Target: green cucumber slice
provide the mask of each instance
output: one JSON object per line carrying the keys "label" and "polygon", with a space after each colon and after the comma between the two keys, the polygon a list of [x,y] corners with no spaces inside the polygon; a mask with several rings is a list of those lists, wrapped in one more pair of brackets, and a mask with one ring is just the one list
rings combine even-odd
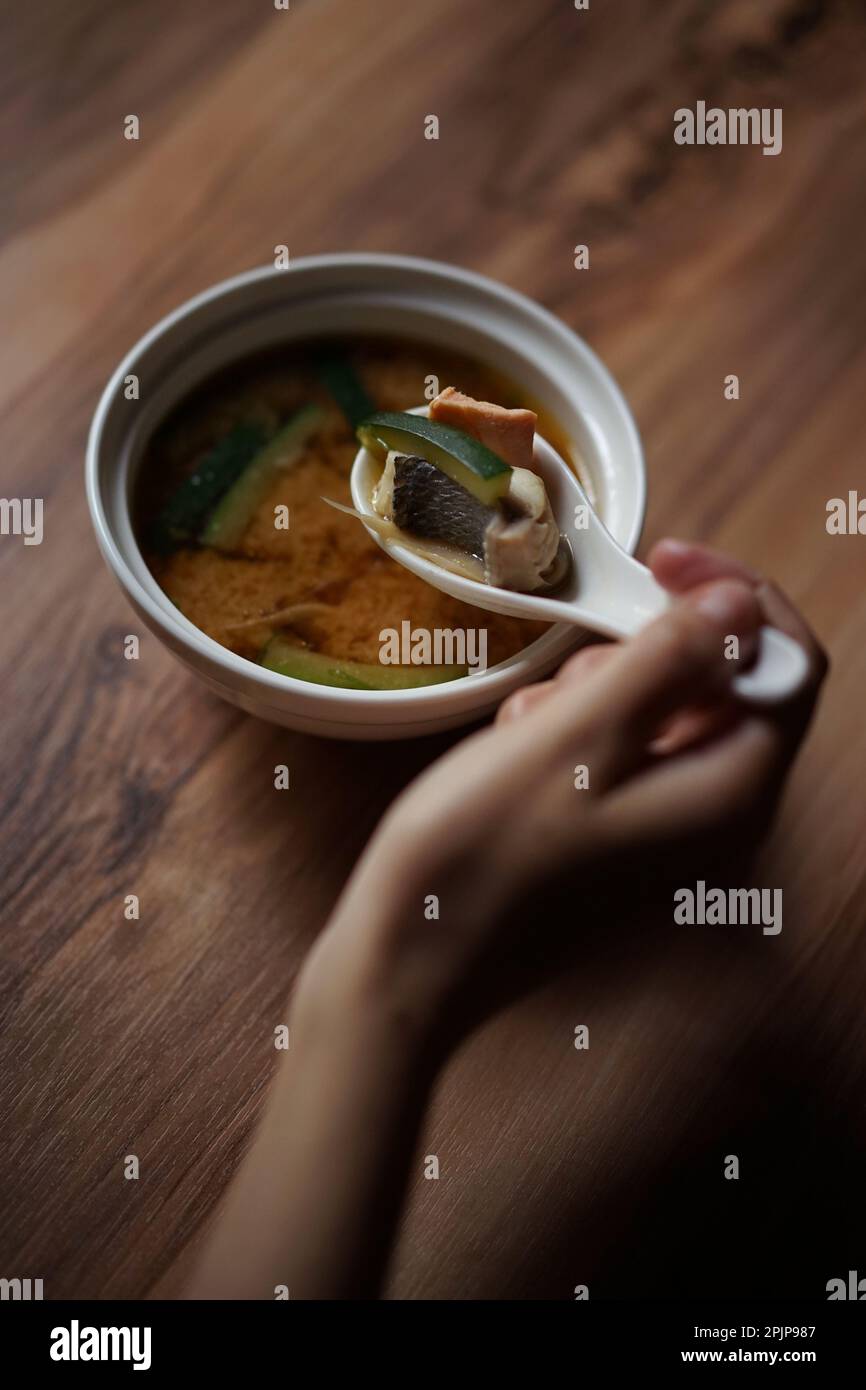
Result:
{"label": "green cucumber slice", "polygon": [[401,690],[443,683],[468,675],[468,666],[391,666],[374,663],[363,663],[331,657],[293,644],[283,637],[275,636],[268,642],[261,659],[261,664],[267,669],[282,675],[318,684],[358,690]]}
{"label": "green cucumber slice", "polygon": [[336,355],[324,355],[317,361],[316,368],[320,380],[333,397],[353,430],[359,423],[373,412],[375,407],[355,369],[346,358]]}
{"label": "green cucumber slice", "polygon": [[152,527],[151,542],[158,551],[167,552],[196,538],[207,514],[231,486],[265,443],[267,435],[261,425],[251,422],[238,425],[213,448],[191,474],[186,477],[168,500]]}
{"label": "green cucumber slice", "polygon": [[499,456],[464,431],[420,415],[401,412],[377,412],[361,422],[356,431],[359,441],[371,452],[384,461],[390,450],[422,457],[469,491],[482,503],[491,507],[508,492],[512,469]]}
{"label": "green cucumber slice", "polygon": [[201,535],[202,545],[223,551],[232,551],[236,549],[261,502],[266,498],[280,472],[296,462],[306,444],[325,419],[325,413],[318,405],[308,405],[297,412],[281,430],[254,456],[221,499],[208,520]]}

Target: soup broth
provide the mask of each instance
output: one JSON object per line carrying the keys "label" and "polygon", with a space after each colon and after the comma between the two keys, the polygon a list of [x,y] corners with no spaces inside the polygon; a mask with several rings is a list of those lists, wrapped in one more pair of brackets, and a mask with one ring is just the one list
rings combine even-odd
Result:
{"label": "soup broth", "polygon": [[[366,338],[357,340],[321,340],[292,345],[252,358],[209,380],[178,407],[151,440],[138,474],[134,510],[138,540],[151,573],[174,604],[204,633],[241,657],[260,662],[273,644],[332,659],[324,674],[275,666],[302,678],[367,688],[394,688],[379,662],[384,629],[401,630],[406,621],[414,631],[487,630],[487,665],[501,663],[538,638],[547,625],[489,613],[442,594],[399,566],[376,545],[358,520],[327,505],[325,498],[351,506],[349,476],[358,445],[349,416],[366,402],[371,410],[408,410],[429,398],[430,377],[478,398],[537,409],[540,430],[574,467],[575,453],[555,422],[514,385],[478,362],[455,353],[405,340]],[[202,470],[227,438],[240,439],[245,429],[266,441],[308,407],[316,423],[289,465],[259,479],[254,504],[216,545],[207,543],[208,530],[166,538],[163,520],[180,488],[193,495]]]}

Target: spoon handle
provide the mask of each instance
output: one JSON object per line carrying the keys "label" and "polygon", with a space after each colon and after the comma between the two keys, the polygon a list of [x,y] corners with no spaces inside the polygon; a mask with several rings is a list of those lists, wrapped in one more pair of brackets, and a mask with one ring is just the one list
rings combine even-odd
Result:
{"label": "spoon handle", "polygon": [[808,675],[809,665],[806,653],[800,644],[784,633],[770,626],[762,626],[758,634],[758,650],[754,663],[750,669],[734,678],[732,686],[739,698],[751,704],[762,706],[770,706],[788,699],[801,689]]}
{"label": "spoon handle", "polygon": [[[670,596],[656,581],[650,570],[632,557],[621,552],[617,566],[617,582],[606,585],[603,605],[598,594],[593,596],[594,622],[610,636],[630,637],[667,610],[671,602]],[[787,635],[770,626],[763,626],[758,633],[758,650],[753,664],[747,671],[733,678],[732,688],[740,699],[754,705],[770,706],[789,698],[801,688],[808,674],[808,659],[802,647]]]}

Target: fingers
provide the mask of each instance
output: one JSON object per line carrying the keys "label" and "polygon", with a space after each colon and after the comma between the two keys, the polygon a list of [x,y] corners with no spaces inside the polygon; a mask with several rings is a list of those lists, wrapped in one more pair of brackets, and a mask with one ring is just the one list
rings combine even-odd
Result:
{"label": "fingers", "polygon": [[[679,751],[727,726],[731,719],[730,705],[716,705],[690,706],[676,712],[654,731],[647,750],[648,754],[665,755]],[[616,657],[619,651],[615,643],[597,643],[581,649],[564,664],[557,676],[556,681],[582,684],[590,671],[598,670]],[[545,695],[556,690],[556,682],[546,682]]]}
{"label": "fingers", "polygon": [[809,658],[810,678],[795,702],[776,711],[779,721],[793,730],[801,729],[810,717],[819,689],[828,669],[828,659],[815,634],[793,604],[772,581],[765,580],[754,570],[741,562],[708,547],[668,538],[658,543],[649,554],[648,563],[659,583],[673,593],[683,594],[696,585],[723,578],[739,578],[751,584],[761,607],[765,622],[790,636],[802,646]]}
{"label": "fingers", "polygon": [[582,648],[565,662],[555,678],[519,689],[507,698],[500,707],[496,717],[496,724],[510,723],[522,717],[545,702],[562,684],[581,685],[589,673],[605,664],[617,652],[614,645],[593,644]]}
{"label": "fingers", "polygon": [[[598,670],[617,657],[617,645],[596,643],[582,648],[565,662],[555,678],[517,690],[502,703],[496,717],[496,724],[509,724],[529,713],[541,705],[564,684],[582,686],[590,672]],[[730,705],[691,706],[677,712],[656,731],[647,751],[657,756],[677,752],[718,732],[730,724],[732,716]]]}
{"label": "fingers", "polygon": [[568,659],[559,671],[556,680],[560,685],[582,685],[589,674],[602,668],[618,655],[618,647],[612,643],[602,644],[596,643],[582,648]]}
{"label": "fingers", "polygon": [[[668,541],[656,546],[649,560],[657,579],[680,597],[671,610],[624,645],[594,645],[577,652],[563,667],[556,679],[514,694],[500,712],[499,722],[526,721],[526,751],[534,757],[550,756],[555,761],[579,744],[582,760],[594,759],[594,790],[604,792],[633,775],[659,776],[665,760],[683,759],[683,778],[677,777],[678,795],[693,802],[704,793],[684,778],[699,756],[705,758],[699,778],[720,777],[720,787],[732,796],[742,788],[735,776],[744,765],[735,759],[725,772],[710,758],[716,743],[730,749],[731,724],[748,722],[749,731],[737,753],[760,752],[751,771],[753,799],[761,794],[763,784],[780,783],[809,721],[827,661],[816,639],[787,597],[748,567],[703,547]],[[759,626],[769,622],[802,643],[810,659],[812,677],[807,689],[793,703],[752,714],[733,702],[727,690],[731,679],[753,653]],[[739,660],[728,659],[728,637],[739,638]]]}
{"label": "fingers", "polygon": [[705,546],[666,537],[654,546],[647,559],[647,563],[659,583],[671,592],[681,594],[698,585],[724,578],[741,579],[755,587],[760,581],[760,576],[753,569],[732,557]]}
{"label": "fingers", "polygon": [[512,693],[499,708],[496,717],[496,724],[507,724],[521,718],[546,700],[554,687],[554,680],[547,681],[521,688]]}
{"label": "fingers", "polygon": [[729,727],[738,717],[738,710],[733,702],[718,703],[687,707],[677,713],[663,725],[650,744],[649,752],[655,756],[670,756],[720,733]]}
{"label": "fingers", "polygon": [[[634,835],[645,831],[663,839],[694,833],[703,828],[728,826],[773,806],[810,719],[828,665],[826,656],[810,627],[779,588],[736,561],[701,547],[666,541],[654,548],[649,561],[657,580],[676,593],[689,592],[692,584],[704,585],[711,578],[749,582],[764,621],[798,640],[810,659],[810,680],[795,701],[754,712],[728,705],[710,714],[701,739],[666,737],[653,750],[669,754],[617,789],[610,803],[617,834]],[[670,729],[673,736],[684,727],[675,719]],[[722,716],[714,729],[715,717]]]}
{"label": "fingers", "polygon": [[662,723],[683,708],[724,695],[740,663],[727,657],[728,638],[738,637],[740,657],[747,661],[752,654],[762,615],[752,588],[739,580],[725,580],[696,589],[619,649],[618,659],[596,674],[584,692],[584,711],[590,723],[608,732],[605,760],[616,778],[643,764],[647,746]]}
{"label": "fingers", "polygon": [[625,644],[603,649],[611,655],[593,658],[581,652],[564,667],[561,678],[544,686],[540,695],[517,701],[522,750],[537,761],[548,759],[555,763],[580,751],[578,761],[587,762],[587,748],[592,750],[595,789],[603,790],[645,763],[648,745],[662,723],[681,709],[723,694],[739,664],[725,657],[726,639],[737,635],[744,660],[750,657],[762,615],[751,587],[741,581],[726,580],[695,590]]}
{"label": "fingers", "polygon": [[762,717],[747,715],[728,725],[727,732],[664,760],[617,787],[605,802],[606,833],[613,844],[671,844],[716,833],[722,840],[768,815],[776,800],[791,760],[782,728]]}
{"label": "fingers", "polygon": [[697,585],[723,578],[737,578],[751,584],[756,592],[767,622],[799,641],[822,674],[826,669],[826,656],[814,633],[794,605],[773,582],[765,580],[755,570],[736,559],[702,545],[666,538],[653,547],[648,558],[648,564],[658,582],[672,593],[682,594]]}

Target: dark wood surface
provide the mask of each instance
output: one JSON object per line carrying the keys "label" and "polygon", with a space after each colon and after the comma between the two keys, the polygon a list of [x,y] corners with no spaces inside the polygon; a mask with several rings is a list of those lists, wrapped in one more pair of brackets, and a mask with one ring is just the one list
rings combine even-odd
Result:
{"label": "dark wood surface", "polygon": [[[212,699],[144,632],[139,663],[122,660],[122,636],[141,629],[98,558],[82,493],[82,457],[90,413],[116,360],[160,315],[214,281],[271,258],[277,242],[296,255],[348,248],[423,254],[478,269],[536,297],[588,338],[624,385],[646,442],[651,499],[644,545],[666,532],[711,540],[775,575],[805,610],[835,659],[824,705],[755,881],[785,888],[782,937],[634,939],[496,1020],[457,1057],[443,1080],[421,1151],[439,1154],[440,1182],[416,1181],[390,1287],[394,1297],[542,1296],[589,1282],[592,1295],[653,1296],[691,1292],[813,1293],[863,1260],[864,1021],[866,538],[826,535],[825,502],[864,485],[864,216],[866,19],[854,0],[596,2],[583,14],[564,0],[294,0],[287,15],[262,0],[155,0],[140,6],[4,5],[1,402],[3,495],[45,497],[45,543],[0,537],[3,666],[0,1275],[44,1278],[46,1298],[174,1295],[253,1124],[274,1060],[272,1040],[292,980],[369,831],[395,791],[447,741],[382,748],[316,742],[259,724]],[[784,152],[673,145],[673,108],[697,102],[784,108]],[[742,1182],[721,1181],[723,1155],[741,1154]],[[273,790],[274,763],[292,765],[292,793]],[[590,1052],[574,1052],[573,1027],[590,1023]],[[572,246],[590,245],[591,270],[573,270]],[[140,142],[121,138],[126,114],[141,117]],[[723,399],[725,374],[740,375],[741,400]],[[422,139],[428,113],[440,117],[439,143]],[[140,1180],[124,1180],[125,1155],[139,1156]],[[128,893],[141,901],[139,922],[123,919]]]}

